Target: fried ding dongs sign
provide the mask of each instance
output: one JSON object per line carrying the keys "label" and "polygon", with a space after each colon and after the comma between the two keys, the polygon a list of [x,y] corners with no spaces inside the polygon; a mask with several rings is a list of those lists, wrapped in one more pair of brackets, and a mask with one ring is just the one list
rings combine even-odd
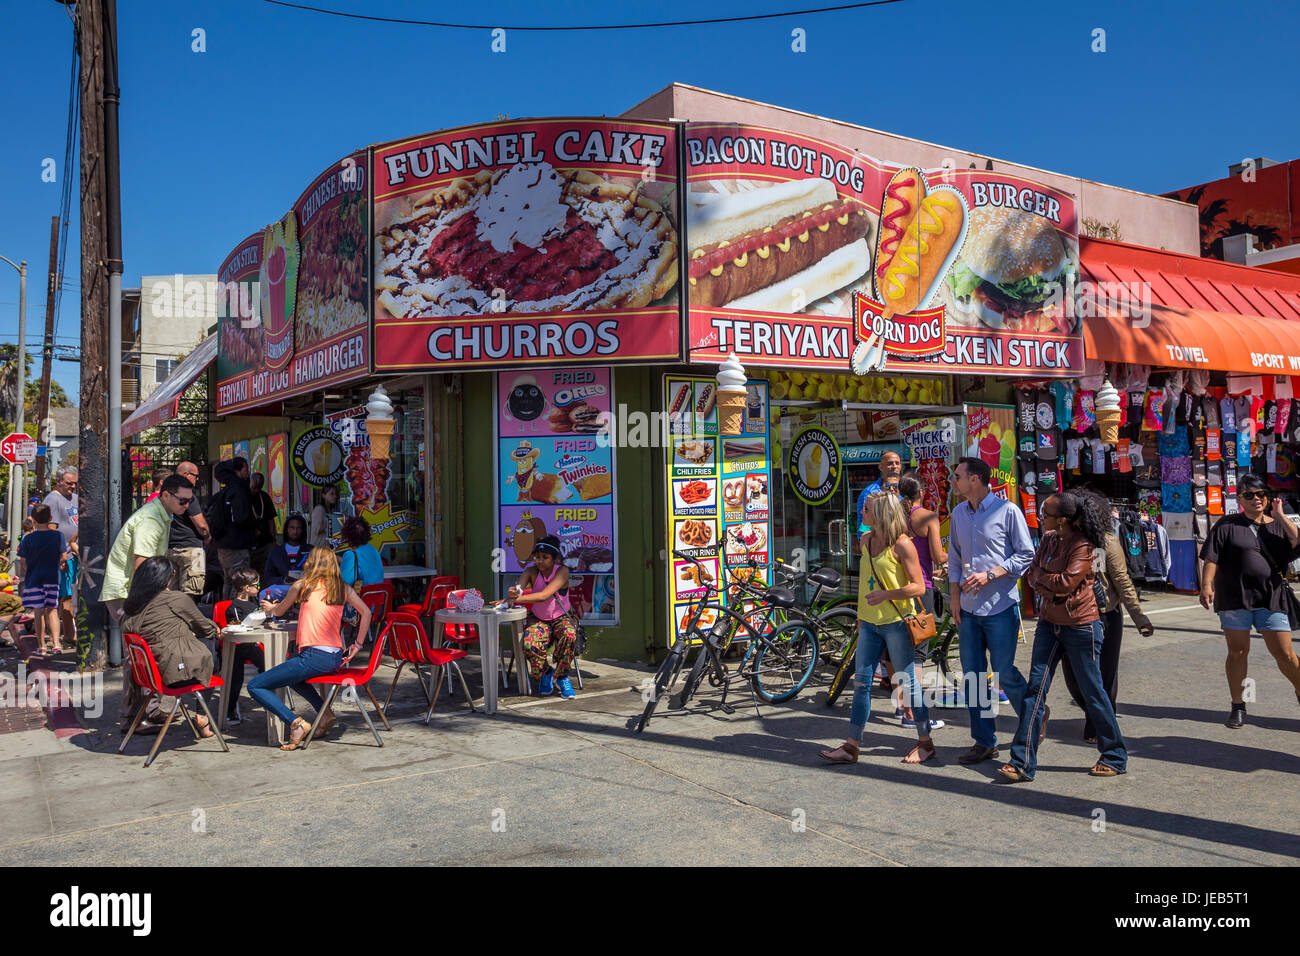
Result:
{"label": "fried ding dongs sign", "polygon": [[982,170],[928,170],[877,160],[832,143],[770,129],[723,124],[686,125],[686,230],[689,349],[693,360],[718,362],[734,349],[746,364],[866,372],[960,371],[1046,377],[1076,375],[1082,367],[1082,344],[1077,321],[1052,308],[1052,289],[1063,288],[1079,262],[1074,197],[1038,184]]}
{"label": "fried ding dongs sign", "polygon": [[374,282],[374,345],[377,370],[514,365],[563,365],[673,360],[680,356],[678,298],[678,235],[675,203],[677,176],[675,128],[670,124],[580,119],[506,121],[446,131],[374,147],[371,160],[375,217]]}
{"label": "fried ding dongs sign", "polygon": [[284,217],[239,245],[220,269],[218,389],[217,407],[220,414],[250,408],[369,374],[368,302],[369,298],[367,169],[365,152],[357,152],[326,169],[311,183]]}

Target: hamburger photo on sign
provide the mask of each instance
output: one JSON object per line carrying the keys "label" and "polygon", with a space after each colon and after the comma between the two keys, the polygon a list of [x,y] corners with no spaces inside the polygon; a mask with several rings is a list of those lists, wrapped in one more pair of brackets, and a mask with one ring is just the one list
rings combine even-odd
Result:
{"label": "hamburger photo on sign", "polygon": [[1012,206],[977,205],[970,213],[969,231],[962,252],[944,281],[939,300],[945,307],[946,321],[950,326],[997,329],[1017,332],[1070,334],[1076,331],[1078,318],[1060,306],[1065,289],[1078,271],[1079,256],[1077,239],[1043,216]]}

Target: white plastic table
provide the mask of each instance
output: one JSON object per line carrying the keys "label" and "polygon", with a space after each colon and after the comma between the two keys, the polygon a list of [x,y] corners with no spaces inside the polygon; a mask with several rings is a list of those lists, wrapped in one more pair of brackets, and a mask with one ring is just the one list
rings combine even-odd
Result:
{"label": "white plastic table", "polygon": [[493,715],[497,708],[497,677],[499,669],[499,628],[505,624],[510,624],[514,650],[517,691],[522,694],[530,692],[526,661],[523,652],[523,639],[527,610],[521,606],[499,611],[487,604],[481,611],[468,613],[447,609],[437,611],[434,616],[435,624],[434,647],[442,646],[443,624],[451,623],[472,624],[478,628],[484,691],[484,712]]}
{"label": "white plastic table", "polygon": [[[228,696],[235,661],[234,645],[242,643],[263,643],[265,650],[265,663],[268,670],[287,660],[288,646],[296,630],[296,622],[286,622],[275,626],[265,626],[243,629],[223,629],[222,677],[223,681],[218,704],[218,725],[221,730],[225,730]],[[267,744],[277,747],[284,742],[282,722],[268,710],[267,715]],[[287,688],[280,688],[276,692],[280,699],[287,702]]]}
{"label": "white plastic table", "polygon": [[[384,565],[384,580],[431,577],[435,577],[439,574],[436,569],[423,567],[415,565]],[[295,580],[301,578],[302,574],[301,569],[296,569],[288,572],[288,577]]]}

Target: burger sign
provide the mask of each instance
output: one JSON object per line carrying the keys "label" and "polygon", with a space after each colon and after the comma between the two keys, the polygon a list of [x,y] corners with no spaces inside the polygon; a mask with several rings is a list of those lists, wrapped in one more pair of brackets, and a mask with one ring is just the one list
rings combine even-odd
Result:
{"label": "burger sign", "polygon": [[1077,318],[1060,307],[1063,292],[1078,273],[1078,243],[1074,200],[1068,194],[1013,177],[972,170],[923,171],[906,167],[893,174],[883,192],[871,295],[855,293],[854,330],[856,344],[850,363],[853,372],[913,370],[922,362],[945,371],[1070,376],[1082,370],[1083,352]]}

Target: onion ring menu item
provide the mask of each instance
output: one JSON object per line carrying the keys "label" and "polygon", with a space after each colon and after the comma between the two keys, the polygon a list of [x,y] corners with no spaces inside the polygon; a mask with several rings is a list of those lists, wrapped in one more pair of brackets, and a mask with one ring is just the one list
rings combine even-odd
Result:
{"label": "onion ring menu item", "polygon": [[[671,415],[676,414],[664,452],[667,476],[668,548],[703,560],[715,581],[724,552],[728,567],[746,565],[752,556],[759,566],[755,573],[764,580],[769,579],[769,542],[772,531],[767,496],[771,471],[769,437],[767,431],[768,384],[764,381],[747,382],[748,397],[756,412],[747,418],[744,437],[722,439],[717,436],[716,407],[717,378],[669,375],[663,380],[664,409]],[[689,608],[689,601],[705,594],[694,566],[673,558],[668,590],[669,610],[676,622],[681,620]]]}

